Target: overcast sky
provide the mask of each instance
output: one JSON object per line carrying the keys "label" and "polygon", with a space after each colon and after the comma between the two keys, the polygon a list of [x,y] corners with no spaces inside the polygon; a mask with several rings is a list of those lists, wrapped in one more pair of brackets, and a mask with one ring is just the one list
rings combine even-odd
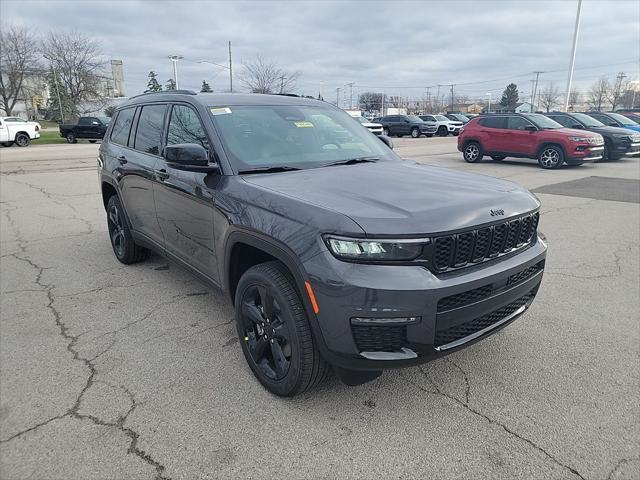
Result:
{"label": "overcast sky", "polygon": [[[348,92],[347,82],[355,82],[354,97],[361,91],[374,90],[416,98],[424,94],[426,86],[456,83],[456,92],[474,97],[499,96],[509,80],[517,83],[522,93],[528,94],[533,71],[546,71],[540,78],[542,86],[553,80],[564,91],[578,0],[568,0],[383,2],[369,1],[340,2],[284,1],[274,2],[170,1],[32,1],[2,0],[0,4],[0,17],[3,22],[27,25],[40,32],[61,29],[76,29],[96,37],[101,43],[105,57],[123,60],[127,94],[141,93],[146,87],[148,71],[155,70],[162,84],[173,74],[168,54],[179,54],[185,57],[179,64],[180,88],[198,89],[205,78],[217,92],[228,88],[228,70],[197,62],[204,59],[220,63],[227,63],[227,41],[231,40],[236,73],[234,86],[240,86],[241,63],[258,55],[275,61],[283,68],[300,71],[299,89],[301,93],[316,95],[321,87],[326,99],[335,99],[337,86]],[[584,91],[603,74],[613,79],[620,70],[636,81],[640,74],[640,0],[584,0],[576,61],[575,84]]]}

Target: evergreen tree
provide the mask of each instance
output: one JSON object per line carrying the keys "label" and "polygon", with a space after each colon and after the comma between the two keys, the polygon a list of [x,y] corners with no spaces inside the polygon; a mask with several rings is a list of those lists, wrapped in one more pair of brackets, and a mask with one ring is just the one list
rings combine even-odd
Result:
{"label": "evergreen tree", "polygon": [[149,77],[149,81],[147,85],[147,90],[146,88],[145,93],[148,92],[155,92],[162,91],[162,86],[158,83],[157,79],[157,75],[154,71],[150,71],[148,77]]}
{"label": "evergreen tree", "polygon": [[506,107],[510,109],[515,109],[516,104],[518,103],[519,97],[518,89],[516,84],[512,83],[507,86],[502,95],[500,103],[501,106]]}
{"label": "evergreen tree", "polygon": [[52,72],[47,75],[47,81],[49,88],[50,95],[47,105],[47,111],[46,118],[52,120],[60,122],[62,121],[60,103],[62,106],[62,112],[65,122],[69,122],[79,116],[78,110],[63,85],[59,76],[54,77]]}
{"label": "evergreen tree", "polygon": [[213,91],[210,86],[206,80],[203,80],[202,82],[201,91],[199,92],[204,93],[208,93],[213,92]]}
{"label": "evergreen tree", "polygon": [[167,82],[165,88],[165,90],[176,90],[176,85],[175,80],[174,80],[170,78]]}

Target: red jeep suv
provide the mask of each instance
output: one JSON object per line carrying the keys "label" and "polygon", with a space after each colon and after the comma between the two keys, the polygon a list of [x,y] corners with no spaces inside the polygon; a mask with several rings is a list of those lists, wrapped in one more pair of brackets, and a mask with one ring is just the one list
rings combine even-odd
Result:
{"label": "red jeep suv", "polygon": [[600,134],[579,130],[569,129],[541,114],[528,114],[511,113],[484,115],[473,119],[463,127],[458,138],[458,150],[462,152],[465,160],[471,163],[479,162],[485,154],[497,161],[509,157],[529,158],[537,159],[540,167],[547,169],[557,168],[564,163],[571,165],[579,165],[587,161],[594,161],[602,158],[604,147],[604,139]]}

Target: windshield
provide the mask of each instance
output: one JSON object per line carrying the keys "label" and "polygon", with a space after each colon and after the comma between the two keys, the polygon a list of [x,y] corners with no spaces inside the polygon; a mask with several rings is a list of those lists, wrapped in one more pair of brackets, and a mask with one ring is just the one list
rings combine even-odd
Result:
{"label": "windshield", "polygon": [[553,129],[566,128],[557,122],[541,114],[523,114],[526,118],[530,120],[535,126],[541,129]]}
{"label": "windshield", "polygon": [[387,146],[367,130],[356,124],[350,116],[342,111],[322,106],[310,106],[273,105],[269,106],[246,106],[210,107],[213,120],[220,131],[225,148],[236,170],[249,170],[257,168],[281,167],[308,168],[318,167],[341,161],[365,157],[373,157],[386,160],[398,159]]}
{"label": "windshield", "polygon": [[608,113],[609,116],[617,121],[621,124],[625,126],[637,126],[638,124],[632,120],[622,115],[615,113]]}
{"label": "windshield", "polygon": [[573,113],[572,116],[583,124],[584,126],[589,127],[601,127],[605,125],[601,122],[588,115],[581,113]]}
{"label": "windshield", "polygon": [[422,123],[423,121],[420,117],[413,115],[408,115],[407,118],[412,122]]}
{"label": "windshield", "polygon": [[436,120],[441,121],[449,121],[451,120],[442,115],[435,115]]}

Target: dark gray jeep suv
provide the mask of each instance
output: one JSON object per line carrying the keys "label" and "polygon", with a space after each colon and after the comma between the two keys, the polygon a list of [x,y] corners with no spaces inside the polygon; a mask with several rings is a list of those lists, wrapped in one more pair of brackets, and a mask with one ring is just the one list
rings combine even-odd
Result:
{"label": "dark gray jeep suv", "polygon": [[530,306],[541,282],[547,246],[537,233],[540,202],[524,188],[506,181],[403,161],[382,141],[342,111],[320,101],[276,95],[200,94],[179,91],[139,95],[119,107],[99,150],[99,174],[111,241],[116,258],[126,264],[144,260],[153,249],[228,293],[235,306],[237,331],[242,349],[251,370],[264,386],[278,395],[295,395],[321,382],[330,366],[345,383],[354,385],[377,377],[383,369],[416,365],[470,344],[510,323]]}

